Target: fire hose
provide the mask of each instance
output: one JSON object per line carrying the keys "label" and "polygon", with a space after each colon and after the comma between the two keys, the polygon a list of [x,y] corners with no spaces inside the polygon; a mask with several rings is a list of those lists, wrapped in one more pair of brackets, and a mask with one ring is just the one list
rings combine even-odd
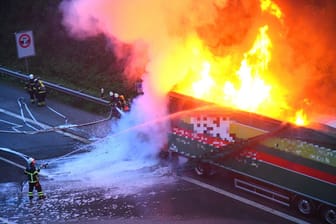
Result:
{"label": "fire hose", "polygon": [[[0,147],[0,151],[2,151],[11,154],[15,155],[26,161],[27,165],[29,165],[29,160],[31,157],[22,153],[12,150],[12,149]],[[15,166],[22,169],[25,169],[26,167],[22,165],[11,160],[5,158],[1,156],[0,155],[0,160],[1,160],[7,163]],[[48,165],[48,163],[45,163],[41,165],[40,168],[46,168]]]}
{"label": "fire hose", "polygon": [[[31,127],[35,131],[20,131],[16,130],[14,131],[4,130],[0,130],[0,133],[5,133],[24,134],[36,134],[41,133],[58,131],[68,129],[82,127],[93,125],[105,122],[111,119],[113,115],[113,109],[117,110],[120,114],[120,115],[124,115],[124,113],[122,110],[115,106],[114,108],[111,108],[109,115],[105,118],[95,121],[79,124],[67,124],[51,127],[41,129],[37,129],[30,125],[28,123],[37,124],[40,126],[38,121],[32,116],[34,115],[30,115],[33,119],[33,120],[28,119],[23,116],[23,112],[21,110],[21,115],[22,119],[27,126]],[[1,109],[0,112],[4,112]],[[17,126],[19,125],[17,124],[13,124]]]}
{"label": "fire hose", "polygon": [[[7,133],[31,134],[35,134],[45,132],[50,132],[60,130],[68,129],[78,127],[82,127],[96,124],[104,122],[109,120],[113,117],[112,116],[113,109],[115,109],[121,114],[119,115],[124,115],[124,113],[122,110],[115,106],[116,107],[112,108],[109,114],[106,118],[99,120],[85,123],[81,124],[76,124],[72,125],[67,124],[49,128],[45,128],[41,130],[31,131],[17,131],[13,132],[13,131],[0,130],[0,132]],[[17,156],[26,161],[27,165],[28,161],[31,157],[22,153],[12,150],[8,148],[4,148],[0,147],[0,151],[3,151]],[[52,162],[54,162],[82,150],[85,150],[90,145],[86,145],[83,147],[81,147],[77,149],[59,157],[53,159]],[[15,166],[22,169],[25,169],[25,166],[22,165],[10,160],[0,156],[0,160]],[[49,165],[51,161],[44,163],[39,167],[41,168],[45,168]],[[28,120],[23,117],[24,122],[28,122],[26,121]],[[23,112],[21,112],[21,117],[23,116]],[[33,117],[32,113],[30,116]],[[20,98],[18,101],[19,102]],[[34,120],[37,122],[35,119]]]}

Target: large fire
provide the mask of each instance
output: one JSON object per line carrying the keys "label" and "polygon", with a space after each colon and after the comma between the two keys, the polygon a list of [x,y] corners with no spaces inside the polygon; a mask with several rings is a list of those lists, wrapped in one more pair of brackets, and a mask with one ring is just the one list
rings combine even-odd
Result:
{"label": "large fire", "polygon": [[252,48],[245,54],[240,67],[236,73],[239,78],[240,86],[236,88],[237,83],[233,83],[229,81],[226,81],[224,87],[224,98],[225,102],[229,102],[229,104],[240,109],[257,112],[261,104],[272,97],[270,94],[271,88],[271,84],[266,84],[262,77],[267,71],[267,69],[271,56],[269,49],[271,47],[271,43],[269,38],[266,33],[268,26],[260,27],[260,32]]}
{"label": "large fire", "polygon": [[317,121],[320,114],[335,116],[336,112],[334,105],[335,99],[336,67],[334,61],[336,57],[336,50],[332,48],[336,34],[335,16],[336,6],[335,1],[324,0],[318,1],[268,0],[208,0],[204,1],[186,0],[118,0],[112,1],[64,0],[60,7],[64,15],[63,22],[70,34],[80,38],[102,34],[107,36],[123,68],[123,72],[131,83],[140,78],[144,81],[144,88],[149,100],[157,100],[156,104],[160,103],[160,107],[165,108],[165,97],[170,90],[227,106],[256,113],[306,126],[308,120]]}
{"label": "large fire", "polygon": [[[272,80],[273,73],[269,69],[269,64],[272,59],[272,42],[268,34],[269,27],[267,24],[260,27],[254,42],[250,49],[242,55],[240,66],[234,64],[231,55],[227,55],[223,57],[216,57],[210,54],[208,49],[203,45],[200,44],[201,40],[190,39],[189,45],[195,43],[193,50],[193,57],[195,61],[191,62],[192,66],[185,80],[175,86],[174,91],[219,104],[247,111],[265,115],[271,117],[292,122],[298,125],[304,125],[308,124],[307,116],[303,109],[293,110],[292,114],[282,112],[289,109],[285,96],[286,92],[280,85]],[[260,0],[260,9],[269,13],[277,18],[282,22],[282,13],[279,7],[274,3],[269,0]]]}

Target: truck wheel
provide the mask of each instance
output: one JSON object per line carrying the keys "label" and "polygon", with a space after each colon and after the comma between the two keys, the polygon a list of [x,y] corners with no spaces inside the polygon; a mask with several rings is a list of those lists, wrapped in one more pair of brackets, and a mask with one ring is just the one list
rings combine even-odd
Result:
{"label": "truck wheel", "polygon": [[202,163],[197,163],[194,169],[196,174],[199,176],[207,176],[209,171],[207,165],[206,165]]}
{"label": "truck wheel", "polygon": [[312,201],[308,199],[304,198],[298,198],[296,202],[296,206],[298,211],[302,214],[303,214],[307,216],[312,215],[314,211],[314,205]]}
{"label": "truck wheel", "polygon": [[321,211],[321,215],[324,221],[329,224],[336,224],[336,209],[332,207],[326,206],[328,207],[323,207]]}
{"label": "truck wheel", "polygon": [[168,160],[167,159],[169,158],[169,152],[167,151],[162,150],[158,153],[160,154],[158,155],[160,159]]}

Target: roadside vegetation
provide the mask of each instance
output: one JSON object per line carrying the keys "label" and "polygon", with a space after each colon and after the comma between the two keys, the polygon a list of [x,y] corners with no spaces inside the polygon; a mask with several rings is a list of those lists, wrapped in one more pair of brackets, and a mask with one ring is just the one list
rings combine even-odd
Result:
{"label": "roadside vegetation", "polygon": [[[123,94],[127,97],[131,97],[135,94],[134,85],[127,82],[123,75],[124,66],[122,60],[117,61],[109,46],[106,37],[102,35],[83,40],[78,40],[70,37],[61,23],[62,15],[58,8],[62,0],[2,0],[0,3],[1,26],[0,39],[0,65],[26,73],[32,73],[44,80],[60,84],[64,86],[85,92],[92,95],[99,96],[101,88],[104,88],[106,93],[109,91],[115,91]],[[15,38],[15,32],[33,30],[36,55],[28,58],[28,71],[24,59],[18,59]]]}

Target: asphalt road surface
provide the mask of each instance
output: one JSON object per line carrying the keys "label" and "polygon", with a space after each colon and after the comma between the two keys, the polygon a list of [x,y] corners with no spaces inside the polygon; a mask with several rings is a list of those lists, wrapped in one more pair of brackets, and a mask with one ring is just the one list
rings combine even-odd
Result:
{"label": "asphalt road surface", "polygon": [[[48,162],[49,166],[41,171],[41,183],[47,198],[43,200],[35,199],[29,203],[23,168],[26,164],[24,160],[7,152],[0,151],[0,167],[2,171],[0,178],[0,223],[165,223],[215,223],[236,224],[271,223],[275,224],[296,223],[318,223],[317,219],[300,217],[289,209],[238,191],[233,188],[225,173],[216,176],[210,179],[200,179],[192,174],[185,161],[181,159],[177,164],[169,160],[161,160],[148,154],[144,156],[137,151],[126,148],[130,142],[125,142],[123,136],[114,137],[112,127],[118,121],[106,119],[109,114],[98,116],[49,98],[47,100],[47,107],[39,107],[29,103],[27,92],[19,87],[0,79],[0,148],[9,149],[36,158],[39,165]],[[81,125],[93,121],[93,125]],[[62,128],[71,125],[71,129]]]}

